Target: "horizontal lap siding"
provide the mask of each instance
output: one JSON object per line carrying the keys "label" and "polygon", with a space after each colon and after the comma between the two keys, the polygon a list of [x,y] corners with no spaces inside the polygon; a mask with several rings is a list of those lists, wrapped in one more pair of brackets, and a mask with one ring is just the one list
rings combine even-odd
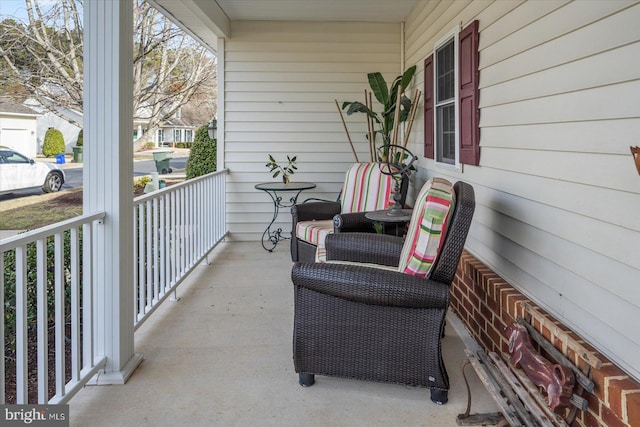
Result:
{"label": "horizontal lap siding", "polygon": [[[241,22],[232,24],[232,37],[225,41],[224,81],[225,117],[225,165],[232,171],[228,177],[227,216],[232,240],[259,240],[273,213],[273,204],[268,195],[253,188],[256,183],[274,180],[265,166],[270,153],[279,161],[290,155],[298,155],[298,170],[292,177],[292,181],[311,181],[317,184],[316,190],[303,192],[299,200],[311,197],[336,200],[346,169],[355,160],[348,143],[334,100],[343,101],[363,100],[363,90],[368,87],[366,73],[380,71],[388,81],[400,73],[400,24],[345,23]],[[361,161],[367,161],[368,146],[365,139],[366,125],[364,114],[346,117],[349,131]],[[282,209],[275,226],[289,231],[291,218],[288,209]],[[292,193],[283,193],[287,200]],[[287,242],[280,243],[287,248]]]}
{"label": "horizontal lap siding", "polygon": [[[636,378],[640,378],[640,331],[631,320],[640,318],[640,221],[640,180],[631,160],[629,145],[637,145],[640,132],[640,35],[640,4],[629,1],[473,1],[426,1],[420,3],[405,26],[406,66],[418,65],[416,87],[423,88],[422,63],[437,41],[457,24],[463,26],[478,18],[480,26],[480,107],[481,147],[480,166],[455,171],[438,167],[431,160],[420,158],[419,181],[435,175],[468,182],[476,188],[477,210],[466,248],[509,282],[561,320]],[[414,124],[411,143],[416,153],[422,153],[422,118]]]}

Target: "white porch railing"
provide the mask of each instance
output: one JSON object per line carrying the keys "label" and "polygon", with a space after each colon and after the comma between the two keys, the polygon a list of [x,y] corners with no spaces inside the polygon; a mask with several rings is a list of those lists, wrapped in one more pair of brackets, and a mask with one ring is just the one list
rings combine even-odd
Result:
{"label": "white porch railing", "polygon": [[207,255],[226,236],[225,201],[225,175],[228,170],[224,170],[186,181],[134,199],[134,236],[138,237],[134,245],[134,254],[136,258],[134,283],[137,294],[135,300],[135,330],[139,327],[157,307]]}
{"label": "white porch railing", "polygon": [[[85,215],[3,240],[0,249],[0,303],[3,309],[0,319],[0,340],[5,352],[8,347],[16,360],[0,357],[0,403],[34,403],[32,380],[37,377],[37,403],[65,403],[106,364],[106,357],[96,353],[97,346],[92,329],[94,314],[100,302],[93,293],[95,252],[93,237],[106,214]],[[226,236],[225,201],[225,170],[171,186],[134,200],[134,255],[137,259],[133,281],[137,302],[134,308],[136,329],[206,256]],[[8,390],[5,384],[6,367],[15,378]],[[29,366],[29,352],[37,352],[37,366]],[[55,383],[55,395],[49,397],[49,385],[52,378]],[[37,343],[33,349],[29,344],[35,334]],[[55,366],[49,366],[51,357]]]}
{"label": "white porch railing", "polygon": [[[102,213],[82,216],[28,232],[2,241],[0,252],[0,302],[4,310],[0,320],[0,339],[5,350],[15,348],[15,362],[4,356],[0,362],[0,402],[7,402],[5,391],[12,395],[14,390],[5,390],[5,370],[9,361],[10,379],[15,378],[15,395],[7,400],[19,404],[29,403],[29,380],[37,376],[37,403],[63,403],[74,394],[100,369],[105,365],[106,359],[94,352],[96,348],[91,328],[82,325],[91,325],[96,306],[92,285],[94,249],[92,243],[94,233],[106,214]],[[29,366],[29,336],[36,335],[37,367]],[[49,378],[55,378],[55,395],[49,399]],[[48,366],[51,354],[55,358],[54,366]],[[56,374],[50,376],[50,368]],[[53,328],[53,336],[48,335]],[[53,259],[53,265],[48,264]]]}

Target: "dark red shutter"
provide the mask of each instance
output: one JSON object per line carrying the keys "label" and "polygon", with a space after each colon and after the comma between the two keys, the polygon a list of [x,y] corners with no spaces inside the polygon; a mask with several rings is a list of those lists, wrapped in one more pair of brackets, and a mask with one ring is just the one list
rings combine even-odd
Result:
{"label": "dark red shutter", "polygon": [[461,31],[459,38],[459,104],[460,122],[459,126],[460,162],[464,164],[479,165],[480,152],[479,139],[479,92],[478,88],[479,78],[479,59],[478,46],[479,42],[478,21],[474,20],[471,24]]}
{"label": "dark red shutter", "polygon": [[424,60],[424,157],[434,159],[434,85],[433,81],[434,77],[433,55],[431,55]]}

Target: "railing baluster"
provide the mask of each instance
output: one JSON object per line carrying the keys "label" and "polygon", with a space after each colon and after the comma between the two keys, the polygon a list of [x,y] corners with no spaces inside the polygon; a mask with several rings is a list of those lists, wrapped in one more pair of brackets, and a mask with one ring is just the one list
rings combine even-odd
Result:
{"label": "railing baluster", "polygon": [[138,219],[137,217],[138,227],[137,231],[138,239],[138,258],[136,267],[138,272],[138,319],[144,316],[145,310],[144,311],[145,297],[145,271],[144,266],[145,250],[144,243],[145,239],[144,216],[144,204],[140,204],[138,207]]}
{"label": "railing baluster", "polygon": [[71,284],[71,364],[71,379],[74,381],[80,381],[80,345],[81,341],[80,330],[80,271],[79,266],[80,258],[79,237],[78,228],[73,227],[70,231],[70,263],[69,267]]}
{"label": "railing baluster", "polygon": [[166,204],[167,196],[161,196],[159,202],[159,240],[159,265],[158,267],[160,275],[159,280],[159,288],[158,299],[160,300],[161,296],[165,293],[166,283],[166,265],[167,261],[166,252],[167,246],[166,217],[166,210],[167,202]]}
{"label": "railing baluster", "polygon": [[153,230],[153,260],[152,264],[153,272],[153,294],[152,303],[154,304],[159,301],[159,276],[160,278],[159,269],[160,269],[159,260],[160,245],[159,236],[159,199],[154,197],[153,202],[152,228]]}
{"label": "railing baluster", "polygon": [[15,313],[16,323],[16,404],[27,404],[28,386],[27,376],[28,368],[27,363],[28,359],[27,342],[28,342],[27,329],[27,295],[26,291],[27,273],[27,244],[19,246],[15,249],[16,271],[15,296],[16,294],[16,309]]}
{"label": "railing baluster", "polygon": [[47,303],[48,299],[47,280],[47,250],[46,239],[38,239],[36,242],[36,265],[37,277],[36,281],[37,291],[37,343],[38,381],[38,402],[45,402],[48,398],[48,351],[49,347],[48,342],[48,308]]}
{"label": "railing baluster", "polygon": [[[145,243],[146,247],[146,300],[144,313],[146,314],[153,304],[152,282],[153,282],[153,248],[152,215],[152,204],[150,200],[146,200],[148,201],[144,204],[146,213],[145,217],[146,233]],[[144,266],[144,264],[140,267]]]}
{"label": "railing baluster", "polygon": [[[3,307],[2,315],[0,317],[0,331],[5,331],[5,318],[4,314],[5,300],[5,293],[4,272],[0,275],[0,299],[1,307]],[[0,404],[5,404],[5,381],[3,380],[0,383]],[[5,358],[0,356],[0,380],[5,378]],[[4,252],[0,251],[0,271],[5,272]],[[5,332],[0,333],[0,348],[5,348]]]}
{"label": "railing baluster", "polygon": [[93,271],[93,224],[83,224],[82,252],[83,256],[82,263],[83,267],[82,272],[82,334],[83,338],[82,342],[83,352],[82,361],[83,369],[94,367],[93,334]]}
{"label": "railing baluster", "polygon": [[64,245],[62,231],[54,234],[54,248],[55,252],[54,259],[54,284],[55,294],[54,298],[55,302],[55,361],[56,395],[60,397],[64,396],[65,390],[65,321],[64,298]]}

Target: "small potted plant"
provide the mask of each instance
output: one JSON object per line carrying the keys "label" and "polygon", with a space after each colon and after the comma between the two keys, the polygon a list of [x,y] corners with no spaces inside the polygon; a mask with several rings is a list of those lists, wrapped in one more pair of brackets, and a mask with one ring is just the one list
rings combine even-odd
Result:
{"label": "small potted plant", "polygon": [[290,175],[294,174],[297,169],[296,164],[297,156],[290,157],[292,156],[287,155],[287,165],[281,165],[275,160],[273,156],[269,154],[269,162],[265,166],[270,169],[273,174],[273,178],[275,178],[282,174],[282,179],[285,184],[288,184],[290,181]]}

